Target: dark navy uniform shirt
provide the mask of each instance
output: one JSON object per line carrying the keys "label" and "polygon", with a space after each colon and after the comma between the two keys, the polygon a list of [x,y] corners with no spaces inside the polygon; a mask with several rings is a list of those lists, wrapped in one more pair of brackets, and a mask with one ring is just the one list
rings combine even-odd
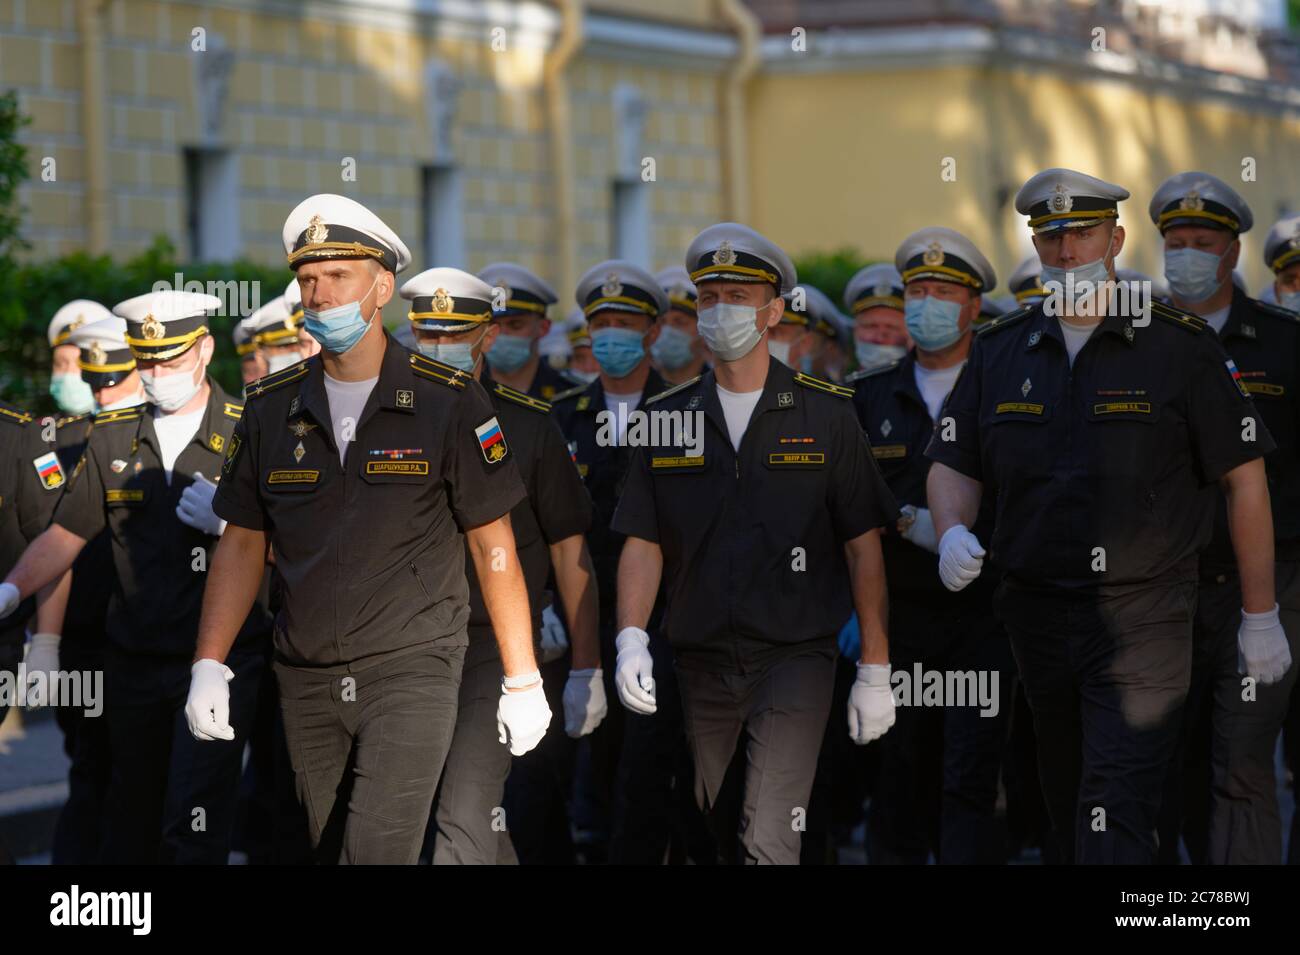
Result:
{"label": "dark navy uniform shirt", "polygon": [[1106,316],[1078,353],[1071,369],[1058,318],[1045,315],[1042,303],[992,320],[976,336],[968,362],[947,401],[926,455],[980,482],[995,502],[995,527],[990,554],[1016,587],[1095,594],[1121,593],[1148,586],[1196,580],[1198,554],[1209,542],[1213,513],[1203,489],[1235,467],[1271,452],[1275,445],[1228,356],[1201,319],[1166,305],[1152,302],[1148,325],[1139,327],[1119,315]]}
{"label": "dark navy uniform shirt", "polygon": [[275,627],[276,655],[285,664],[337,672],[368,666],[432,643],[465,646],[469,611],[463,531],[501,518],[526,496],[512,453],[512,439],[504,432],[483,387],[462,371],[405,350],[389,337],[377,381],[360,415],[344,464],[340,463],[319,355],[248,385],[246,408],[227,455],[213,509],[231,524],[268,532],[281,585],[281,606]]}
{"label": "dark navy uniform shirt", "polygon": [[771,358],[764,387],[737,451],[732,446],[713,371],[673,389],[648,405],[647,411],[703,413],[703,444],[696,449],[683,445],[638,448],[612,525],[616,532],[658,543],[663,553],[664,629],[682,666],[739,671],[762,665],[773,656],[817,642],[831,642],[853,609],[843,544],[898,519],[898,510],[854,414],[850,390],[797,372]]}

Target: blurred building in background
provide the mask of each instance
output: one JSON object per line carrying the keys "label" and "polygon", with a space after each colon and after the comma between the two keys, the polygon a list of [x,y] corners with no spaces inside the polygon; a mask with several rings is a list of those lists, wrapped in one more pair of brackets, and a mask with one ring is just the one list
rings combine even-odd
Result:
{"label": "blurred building in background", "polygon": [[850,246],[868,258],[889,258],[901,236],[921,226],[945,223],[979,241],[1004,276],[1030,249],[1027,232],[1010,201],[1025,178],[1047,165],[1070,165],[1123,184],[1134,193],[1120,213],[1131,234],[1123,265],[1158,272],[1158,242],[1144,212],[1153,187],[1172,172],[1201,167],[1234,183],[1253,206],[1260,226],[1246,237],[1243,263],[1252,290],[1265,278],[1258,245],[1273,218],[1300,205],[1300,56],[1282,0],[615,0],[515,3],[504,0],[0,0],[0,89],[16,88],[33,122],[23,133],[34,176],[22,192],[31,258],[84,249],[130,256],[162,232],[192,259],[279,261],[283,215],[308,192],[337,191],[369,204],[407,239],[419,267],[518,260],[568,291],[584,267],[612,255],[655,267],[676,263],[700,227],[726,217],[746,221],[799,255]]}

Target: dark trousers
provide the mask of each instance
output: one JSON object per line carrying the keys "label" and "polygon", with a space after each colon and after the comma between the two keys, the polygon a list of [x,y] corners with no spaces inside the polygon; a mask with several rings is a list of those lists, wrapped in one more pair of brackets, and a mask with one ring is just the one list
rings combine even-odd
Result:
{"label": "dark trousers", "polygon": [[[690,762],[685,740],[672,647],[656,629],[650,636],[658,710],[654,716],[635,715],[620,704],[614,682],[616,652],[613,633],[602,633],[602,657],[609,714],[586,742],[590,756],[590,779],[583,779],[591,817],[597,826],[608,827],[607,861],[611,863],[656,865],[689,852],[700,852],[701,820],[689,797],[689,771],[683,774],[682,765]],[[521,861],[525,861],[517,832],[511,824]]]}
{"label": "dark trousers", "polygon": [[[511,757],[503,800],[509,837],[500,848],[498,862],[528,865],[569,865],[575,862],[575,849],[571,833],[570,813],[577,741],[564,734],[562,694],[569,669],[569,657],[565,656],[541,665],[545,694],[552,713],[552,722],[541,742],[532,750],[520,757]],[[496,692],[500,694],[499,679]]]}
{"label": "dark trousers", "polygon": [[275,663],[287,742],[300,802],[306,809],[311,840],[320,862],[354,864],[416,864],[435,792],[455,726],[465,648],[428,645],[346,674],[323,674]]}
{"label": "dark trousers", "polygon": [[[472,635],[469,653],[477,658],[466,663],[459,689],[459,703],[454,732],[433,806],[434,841],[432,859],[434,865],[476,865],[509,864],[516,861],[507,830],[509,818],[503,804],[503,794],[512,759],[508,746],[500,742],[497,724],[497,712],[501,695],[502,663],[494,651],[475,648],[474,640],[493,640],[490,633],[483,637]],[[547,735],[555,731],[555,714]]]}
{"label": "dark trousers", "polygon": [[[1281,864],[1282,836],[1274,758],[1278,736],[1289,705],[1298,667],[1294,662],[1279,683],[1247,689],[1238,667],[1237,633],[1241,622],[1241,584],[1234,573],[1202,581],[1198,594],[1191,686],[1184,712],[1180,757],[1170,769],[1162,818],[1162,861],[1176,862],[1178,838],[1181,832],[1193,863],[1228,864]],[[1278,562],[1275,569],[1277,602],[1294,661],[1300,659],[1300,563]]]}
{"label": "dark trousers", "polygon": [[[112,769],[110,735],[105,714],[89,718],[82,707],[60,706],[54,712],[64,738],[64,749],[70,760],[68,780],[69,795],[59,814],[52,842],[51,860],[54,865],[76,865],[93,864],[99,856]],[[104,668],[104,655],[101,649],[65,639],[60,647],[60,668],[65,671],[102,672]]]}
{"label": "dark trousers", "polygon": [[[678,675],[686,732],[695,763],[697,803],[706,814],[711,814],[742,732],[745,739],[745,770],[740,823],[742,848],[748,864],[797,864],[819,752],[829,712],[834,672],[833,649],[811,649],[777,659],[763,667],[749,672],[697,670],[679,658]],[[719,833],[719,841],[725,843],[725,833]]]}
{"label": "dark trousers", "polygon": [[[232,655],[227,664],[236,675],[230,685],[230,723],[235,732],[234,740],[198,741],[190,734],[183,710],[189,689],[190,665],[186,660],[163,660],[109,650],[105,659],[105,711],[112,753],[112,772],[100,860],[110,864],[225,864],[228,860],[235,816],[235,803],[245,743],[252,725],[258,691],[266,663],[260,655]],[[142,695],[132,688],[146,682],[162,692]]]}
{"label": "dark trousers", "polygon": [[1177,743],[1182,706],[1190,683],[1192,622],[1195,611],[1195,584],[1162,585],[1111,597],[1030,593],[1004,583],[999,589],[995,610],[1007,629],[1034,719],[1042,787],[1064,862],[1092,864],[1144,864],[1156,861],[1158,820],[1165,775]]}
{"label": "dark trousers", "polygon": [[967,699],[964,706],[950,700],[943,706],[910,706],[910,696],[897,708],[895,725],[881,738],[882,768],[868,823],[868,853],[871,864],[924,864],[932,853],[939,864],[1000,864],[1006,861],[1002,832],[995,813],[1001,757],[1009,722],[1016,673],[1007,638],[988,605],[942,599],[929,609],[891,602],[890,654],[893,671],[914,683],[914,666],[919,663],[925,672],[983,674],[991,692],[995,673],[997,691],[985,710],[978,699]]}

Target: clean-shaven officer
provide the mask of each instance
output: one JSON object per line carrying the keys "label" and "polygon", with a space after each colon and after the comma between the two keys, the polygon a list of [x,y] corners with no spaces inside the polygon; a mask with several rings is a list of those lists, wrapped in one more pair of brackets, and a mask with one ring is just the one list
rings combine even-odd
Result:
{"label": "clean-shaven officer", "polygon": [[463,371],[409,352],[392,342],[382,326],[381,309],[394,296],[395,276],[411,261],[407,248],[384,222],[353,199],[326,194],[309,197],[289,213],[281,237],[301,290],[308,331],[323,347],[320,355],[251,384],[244,414],[227,449],[214,509],[230,524],[212,563],[186,713],[199,739],[228,739],[235,730],[226,718],[230,671],[223,662],[238,622],[261,585],[264,562],[272,551],[283,594],[275,628],[275,662],[289,754],[314,845],[323,861],[415,863],[455,721],[469,610],[465,565],[466,540],[501,647],[504,669],[498,715],[512,752],[523,753],[538,743],[551,719],[534,659],[528,601],[507,512],[525,495],[505,435],[482,388]]}
{"label": "clean-shaven officer", "polygon": [[[1273,754],[1295,681],[1296,668],[1289,665],[1300,637],[1300,404],[1300,318],[1285,309],[1255,301],[1234,285],[1231,277],[1241,249],[1239,236],[1253,226],[1253,214],[1244,199],[1219,178],[1204,172],[1183,172],[1168,179],[1153,193],[1148,212],[1164,241],[1165,274],[1173,304],[1202,318],[1219,337],[1278,447],[1264,459],[1273,514],[1277,608],[1262,618],[1241,618],[1242,594],[1224,497],[1214,488],[1216,518],[1213,539],[1201,556],[1191,682],[1184,717],[1184,760],[1175,760],[1171,777],[1182,771],[1186,816],[1184,831],[1193,861],[1220,864],[1282,863],[1282,837]],[[1169,800],[1163,815],[1173,823],[1161,851],[1171,863],[1177,859],[1177,799]]]}
{"label": "clean-shaven officer", "polygon": [[623,704],[637,714],[656,713],[656,673],[647,627],[662,580],[665,594],[663,629],[674,654],[687,735],[695,761],[697,801],[706,813],[713,808],[742,733],[745,739],[741,838],[746,862],[795,864],[799,859],[802,828],[831,701],[836,634],[855,606],[862,621],[862,659],[848,709],[849,733],[861,744],[881,736],[894,722],[886,629],[886,590],[878,530],[899,515],[853,412],[850,390],[789,369],[771,355],[763,341],[783,317],[782,293],[797,285],[796,271],[784,251],[743,224],[721,223],[704,230],[689,246],[685,263],[698,290],[700,331],[716,361],[713,371],[664,393],[647,409],[702,421],[702,443],[637,448],[612,526],[626,537],[618,569],[617,689]]}
{"label": "clean-shaven officer", "polygon": [[[482,369],[481,358],[500,328],[492,319],[492,287],[473,275],[454,268],[432,268],[404,283],[399,294],[413,303],[408,314],[419,353],[477,378],[487,391],[529,495],[511,510],[511,523],[528,590],[534,636],[541,634],[543,599],[551,570],[567,611],[574,653],[562,694],[556,692],[555,705],[563,707],[566,735],[575,738],[591,733],[605,716],[606,703],[597,636],[596,584],[584,537],[591,520],[591,503],[547,403],[495,381]],[[513,857],[499,812],[512,754],[499,740],[496,712],[503,667],[476,572],[470,571],[469,641],[459,695],[459,711],[433,813],[437,828],[433,864],[492,864]]]}
{"label": "clean-shaven officer", "polygon": [[[1229,356],[1199,317],[1156,302],[1144,311],[1111,291],[1124,238],[1117,209],[1127,190],[1073,170],[1049,169],[1030,178],[1016,197],[1016,210],[1028,216],[1047,294],[1040,304],[992,320],[977,335],[965,368],[947,401],[929,447],[928,499],[940,544],[939,573],[949,589],[961,589],[979,576],[988,543],[1004,576],[994,607],[1007,630],[1034,717],[1044,794],[1064,859],[1084,863],[1150,863],[1156,856],[1159,805],[1190,679],[1198,556],[1209,541],[1213,516],[1202,488],[1218,481],[1227,498],[1247,614],[1274,613],[1272,518],[1262,457],[1275,447]],[[986,493],[994,497],[995,523],[991,542],[980,541],[969,529]],[[1253,640],[1251,620],[1243,619],[1241,634]]]}

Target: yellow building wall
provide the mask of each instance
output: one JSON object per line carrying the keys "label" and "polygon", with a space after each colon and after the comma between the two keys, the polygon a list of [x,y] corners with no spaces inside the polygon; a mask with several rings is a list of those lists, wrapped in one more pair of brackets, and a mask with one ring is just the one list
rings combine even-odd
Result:
{"label": "yellow building wall", "polygon": [[[445,62],[461,85],[449,147],[463,182],[465,265],[474,271],[495,260],[515,260],[558,283],[559,262],[543,81],[544,38],[519,24],[507,27],[505,50],[493,49],[488,28],[413,16],[391,26],[203,3],[109,0],[104,23],[112,255],[126,258],[166,234],[186,256],[183,149],[202,144],[191,44],[194,27],[204,27],[210,46],[218,34],[235,54],[220,145],[239,154],[242,256],[270,263],[283,260],[279,231],[289,209],[314,192],[339,192],[366,204],[391,225],[412,249],[415,270],[428,267],[421,244],[421,168],[434,157],[422,76],[431,58]],[[611,90],[620,83],[635,85],[649,105],[642,151],[656,159],[656,181],[649,185],[655,267],[679,262],[688,239],[718,216],[717,76],[667,64],[628,62],[595,48],[581,50],[567,71],[575,136],[580,267],[611,256],[610,204],[615,173]],[[34,123],[22,134],[33,179],[22,190],[31,258],[46,258],[85,247],[87,238],[81,108],[80,36],[75,0],[0,0],[0,88],[16,88]],[[656,17],[690,25],[703,23],[711,0],[678,0],[660,6]],[[43,158],[57,159],[57,181],[40,180]],[[341,159],[356,159],[356,182],[342,180]],[[622,13],[627,4],[593,4],[593,12]],[[559,290],[567,306],[571,290]]]}
{"label": "yellow building wall", "polygon": [[[965,233],[990,257],[1002,281],[1032,249],[1025,219],[1014,211],[1014,196],[1026,178],[1052,165],[1075,168],[1126,187],[1133,197],[1120,205],[1120,220],[1129,235],[1119,264],[1158,276],[1163,272],[1160,239],[1146,212],[1150,197],[1163,178],[1195,168],[1223,178],[1249,202],[1258,223],[1244,238],[1240,265],[1252,294],[1270,277],[1262,261],[1262,242],[1272,222],[1287,210],[1300,208],[1300,117],[1265,110],[1260,105],[1177,93],[1118,78],[1087,78],[1032,69],[960,67],[886,71],[761,74],[754,84],[749,102],[748,129],[754,227],[771,235],[795,255],[850,246],[869,258],[892,260],[897,245],[911,230],[941,224]],[[1245,159],[1254,159],[1255,181],[1241,181]],[[955,159],[955,181],[942,179],[945,158]]]}

